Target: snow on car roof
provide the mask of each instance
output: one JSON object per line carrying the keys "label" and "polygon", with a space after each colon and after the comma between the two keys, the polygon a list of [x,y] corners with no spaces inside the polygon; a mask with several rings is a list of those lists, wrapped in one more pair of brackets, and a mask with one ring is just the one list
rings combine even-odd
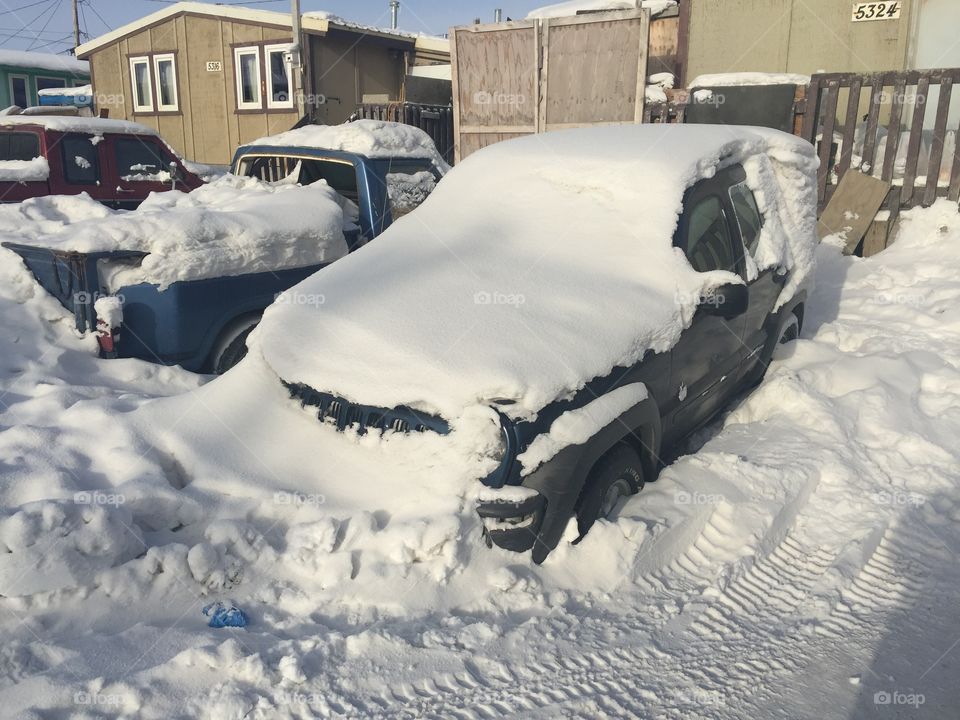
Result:
{"label": "snow on car roof", "polygon": [[815,242],[815,155],[809,143],[773,130],[724,126],[644,125],[580,129],[530,136],[490,146],[456,166],[421,207],[392,226],[381,238],[300,284],[293,292],[321,294],[325,299],[321,314],[289,303],[269,308],[259,335],[265,358],[282,380],[303,383],[359,403],[387,408],[405,405],[453,419],[471,405],[508,398],[510,415],[527,416],[618,366],[635,363],[648,350],[667,351],[689,323],[702,292],[734,279],[729,273],[698,274],[671,244],[685,190],[699,178],[711,177],[723,162],[743,161],[762,210],[780,220],[765,224],[756,258],[760,268],[779,265],[794,269],[783,293],[793,293],[810,274]]}
{"label": "snow on car roof", "polygon": [[403,157],[431,159],[441,168],[447,167],[429,135],[421,129],[408,125],[385,121],[363,119],[339,125],[310,125],[259,139],[247,144],[258,146],[284,146],[322,148],[354,153],[370,158],[392,158]]}
{"label": "snow on car roof", "polygon": [[712,87],[729,87],[771,85],[808,85],[811,78],[807,75],[788,73],[747,72],[738,72],[736,73],[704,74],[698,76],[689,84],[689,88]]}
{"label": "snow on car roof", "polygon": [[113,133],[122,134],[159,135],[156,130],[147,126],[129,121],[89,117],[60,115],[9,115],[0,117],[0,127],[5,126],[36,125],[52,131],[97,134]]}

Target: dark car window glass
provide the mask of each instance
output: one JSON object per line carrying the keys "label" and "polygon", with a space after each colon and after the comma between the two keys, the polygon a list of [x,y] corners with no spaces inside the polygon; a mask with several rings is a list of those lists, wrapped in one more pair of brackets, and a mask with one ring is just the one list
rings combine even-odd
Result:
{"label": "dark car window glass", "polygon": [[116,138],[114,144],[115,160],[118,174],[123,181],[144,181],[161,182],[169,179],[169,164],[173,159],[165,157],[160,148],[151,141],[133,138]]}
{"label": "dark car window glass", "polygon": [[730,198],[734,208],[744,245],[752,256],[755,252],[759,242],[762,225],[761,216],[753,194],[746,183],[740,183],[729,188]]}
{"label": "dark car window glass", "polygon": [[40,156],[39,137],[32,133],[25,133],[11,132],[9,133],[0,133],[0,160],[15,160],[28,161]]}
{"label": "dark car window glass", "polygon": [[701,201],[690,210],[685,248],[688,260],[697,272],[706,272],[716,270],[735,271],[735,259],[733,255],[730,234],[720,199],[715,196],[709,196]]}
{"label": "dark car window glass", "polygon": [[94,184],[98,182],[100,177],[98,152],[97,147],[91,141],[91,137],[84,135],[69,135],[64,137],[61,143],[63,154],[64,175],[67,182],[75,184]]}
{"label": "dark car window glass", "polygon": [[302,162],[299,183],[305,186],[323,179],[337,192],[353,202],[357,202],[359,198],[356,171],[353,165],[348,163],[305,159]]}

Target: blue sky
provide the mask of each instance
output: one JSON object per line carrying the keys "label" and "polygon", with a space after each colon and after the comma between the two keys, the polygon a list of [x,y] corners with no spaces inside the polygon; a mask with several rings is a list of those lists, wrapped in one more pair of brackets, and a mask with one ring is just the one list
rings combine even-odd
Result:
{"label": "blue sky", "polygon": [[[0,0],[0,48],[61,52],[72,46],[72,26],[70,0]],[[495,7],[502,7],[505,17],[521,18],[533,8],[548,4],[552,0],[401,0],[400,27],[405,30],[443,35],[451,25],[468,24],[478,16],[485,22],[492,21]],[[81,0],[81,30],[93,37],[165,7],[163,0]],[[389,0],[301,0],[303,11],[326,10],[351,20],[368,24],[389,26]],[[289,0],[274,2],[257,2],[249,7],[289,12]]]}

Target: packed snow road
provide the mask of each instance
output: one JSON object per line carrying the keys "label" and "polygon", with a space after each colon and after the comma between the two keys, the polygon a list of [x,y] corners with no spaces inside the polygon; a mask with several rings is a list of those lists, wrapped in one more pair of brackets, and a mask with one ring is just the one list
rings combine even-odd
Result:
{"label": "packed snow road", "polygon": [[[212,384],[170,368],[93,359],[91,341],[74,338],[56,303],[40,295],[13,256],[0,255],[0,551],[0,714],[5,717],[282,718],[338,717],[947,718],[960,706],[955,680],[960,659],[960,571],[955,560],[960,541],[960,218],[954,204],[907,212],[897,243],[870,261],[841,258],[833,247],[823,246],[802,339],[780,352],[764,383],[691,444],[689,451],[576,546],[564,543],[539,567],[524,556],[482,547],[470,496],[438,493],[439,473],[420,474],[403,461],[413,451],[444,468],[446,450],[423,438],[405,438],[403,448],[361,440],[347,447],[312,430],[278,384],[249,409],[241,400],[263,373],[254,357]],[[251,616],[245,629],[209,629],[200,608],[229,597]],[[380,472],[383,485],[326,489],[319,477],[371,477]],[[411,501],[386,503],[378,493],[387,487],[402,488]]]}

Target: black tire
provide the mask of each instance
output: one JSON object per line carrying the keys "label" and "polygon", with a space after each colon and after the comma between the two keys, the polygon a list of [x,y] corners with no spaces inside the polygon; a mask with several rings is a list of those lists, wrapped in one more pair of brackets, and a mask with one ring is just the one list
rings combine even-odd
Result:
{"label": "black tire", "polygon": [[225,373],[241,361],[247,355],[247,347],[246,342],[249,335],[256,325],[252,325],[245,329],[228,342],[225,348],[212,361],[212,369],[214,374],[221,375]]}
{"label": "black tire", "polygon": [[634,449],[625,444],[619,444],[600,459],[590,472],[576,508],[576,514],[580,536],[577,542],[585,536],[597,519],[610,517],[622,498],[639,492],[645,483],[641,458]]}
{"label": "black tire", "polygon": [[778,331],[777,346],[786,344],[799,338],[800,326],[800,321],[796,314],[791,312],[787,317],[781,326]]}

